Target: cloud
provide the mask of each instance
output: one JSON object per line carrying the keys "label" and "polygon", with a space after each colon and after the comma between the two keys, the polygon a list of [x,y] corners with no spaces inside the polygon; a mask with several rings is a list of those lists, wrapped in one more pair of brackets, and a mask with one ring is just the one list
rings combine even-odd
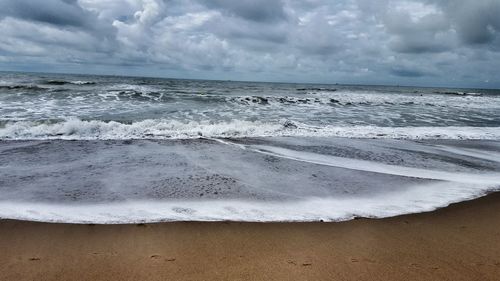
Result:
{"label": "cloud", "polygon": [[9,17],[22,19],[26,21],[31,21],[50,24],[58,26],[66,26],[82,28],[90,28],[94,26],[95,15],[79,6],[76,0],[48,0],[40,2],[25,0],[5,0],[0,3],[0,17]]}
{"label": "cloud", "polygon": [[466,44],[483,44],[491,42],[499,35],[500,29],[500,2],[495,0],[479,0],[473,1],[459,0],[455,1],[445,0],[440,1],[436,1],[436,5],[440,6],[445,14],[453,25],[462,41]]}
{"label": "cloud", "polygon": [[409,53],[429,53],[446,51],[452,48],[454,43],[453,38],[450,34],[450,24],[439,10],[432,6],[418,5],[420,6],[411,6],[402,8],[398,7],[391,9],[384,15],[383,22],[388,33],[392,36],[391,41],[389,46],[396,52]]}
{"label": "cloud", "polygon": [[236,16],[250,21],[261,22],[274,22],[284,20],[286,19],[286,15],[284,11],[284,3],[279,0],[272,1],[264,0],[241,0],[237,1],[229,0],[214,0],[210,1],[200,1],[209,8],[212,8],[220,10],[226,13],[230,16]]}
{"label": "cloud", "polygon": [[47,69],[58,71],[89,72],[198,78],[324,82],[442,85],[452,83],[458,86],[485,86],[500,85],[496,63],[500,57],[500,2],[496,0],[378,0],[342,0],[338,1],[316,0],[243,0],[239,1],[225,0],[49,0],[43,1],[5,0],[0,2],[0,69],[28,70]]}
{"label": "cloud", "polygon": [[391,73],[394,75],[404,77],[421,77],[425,75],[423,72],[418,70],[405,68],[399,67],[394,67],[391,69]]}

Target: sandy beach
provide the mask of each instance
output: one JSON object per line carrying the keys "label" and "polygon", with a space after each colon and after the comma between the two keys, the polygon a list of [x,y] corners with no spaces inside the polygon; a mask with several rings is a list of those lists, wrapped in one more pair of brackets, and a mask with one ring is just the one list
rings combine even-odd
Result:
{"label": "sandy beach", "polygon": [[0,280],[7,280],[498,280],[500,270],[500,192],[476,200],[454,204],[448,207],[433,212],[400,216],[386,219],[360,219],[337,223],[281,223],[187,222],[123,225],[87,225],[57,224],[4,220],[0,222]]}
{"label": "sandy beach", "polygon": [[500,0],[456,1],[430,0],[387,1],[265,0],[239,1],[95,0],[0,0],[0,281],[200,280],[423,281],[500,281],[500,55]]}

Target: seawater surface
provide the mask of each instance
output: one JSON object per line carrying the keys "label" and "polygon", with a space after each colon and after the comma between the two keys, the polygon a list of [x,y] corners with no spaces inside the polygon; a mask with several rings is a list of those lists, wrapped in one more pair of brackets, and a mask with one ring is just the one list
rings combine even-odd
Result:
{"label": "seawater surface", "polygon": [[359,217],[384,217],[407,213],[426,211],[483,195],[500,188],[500,94],[495,90],[263,83],[72,75],[0,73],[0,217],[30,220],[83,223],[119,223],[187,220],[286,221],[337,221]]}

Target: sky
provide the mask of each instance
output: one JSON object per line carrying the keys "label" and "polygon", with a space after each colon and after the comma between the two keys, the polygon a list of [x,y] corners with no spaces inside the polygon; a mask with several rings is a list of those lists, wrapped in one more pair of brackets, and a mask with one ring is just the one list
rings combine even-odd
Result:
{"label": "sky", "polygon": [[500,0],[228,0],[0,0],[0,70],[13,71],[54,72],[232,80],[407,85],[500,88]]}

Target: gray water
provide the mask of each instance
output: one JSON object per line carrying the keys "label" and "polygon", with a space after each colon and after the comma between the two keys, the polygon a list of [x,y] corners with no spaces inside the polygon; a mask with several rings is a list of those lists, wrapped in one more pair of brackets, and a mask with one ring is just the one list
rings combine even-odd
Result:
{"label": "gray water", "polygon": [[303,136],[381,137],[394,138],[462,138],[488,139],[500,137],[500,92],[496,90],[333,85],[293,84],[161,79],[105,76],[0,73],[0,139],[46,139],[55,138],[78,139],[129,139],[219,137]]}
{"label": "gray water", "polygon": [[384,217],[432,210],[452,203],[475,198],[500,189],[500,94],[493,90],[369,86],[262,83],[74,75],[0,73],[0,218],[79,223],[125,223],[182,220],[291,221],[338,221],[360,217]]}

